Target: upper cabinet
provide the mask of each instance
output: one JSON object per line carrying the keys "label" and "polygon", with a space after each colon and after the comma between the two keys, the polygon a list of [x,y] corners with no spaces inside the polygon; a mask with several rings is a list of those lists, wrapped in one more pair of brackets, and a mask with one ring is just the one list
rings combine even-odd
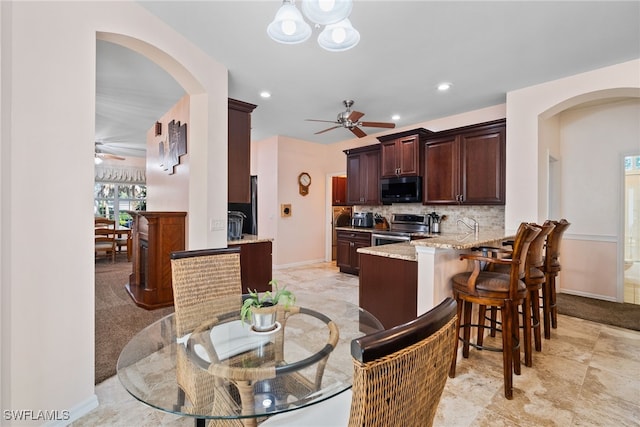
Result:
{"label": "upper cabinet", "polygon": [[258,106],[233,99],[228,99],[228,202],[233,203],[250,203],[250,153],[251,131],[251,113]]}
{"label": "upper cabinet", "polygon": [[460,128],[438,133],[427,139],[424,148],[424,204],[433,204],[501,205],[505,203],[505,171],[506,121],[502,119],[496,121]]}
{"label": "upper cabinet", "polygon": [[380,192],[379,188],[380,172],[380,146],[377,144],[373,145],[343,151],[347,156],[347,204],[356,205],[376,205],[380,204]]}
{"label": "upper cabinet", "polygon": [[418,176],[420,172],[420,141],[432,133],[424,129],[415,129],[390,135],[386,135],[376,138],[381,142],[380,146],[381,154],[381,177],[385,178],[399,176]]}
{"label": "upper cabinet", "polygon": [[334,176],[332,179],[332,205],[336,206],[345,205],[347,204],[346,192],[347,182],[347,178],[345,177]]}

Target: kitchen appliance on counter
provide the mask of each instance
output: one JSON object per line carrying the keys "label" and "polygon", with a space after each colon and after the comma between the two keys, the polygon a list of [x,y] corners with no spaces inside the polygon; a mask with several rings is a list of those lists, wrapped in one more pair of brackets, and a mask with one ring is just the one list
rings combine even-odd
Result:
{"label": "kitchen appliance on counter", "polygon": [[373,213],[367,212],[357,212],[353,213],[352,220],[352,226],[355,227],[368,228],[372,228],[374,223],[373,217]]}
{"label": "kitchen appliance on counter", "polygon": [[245,216],[242,228],[242,234],[258,235],[257,218],[257,176],[252,174],[250,182],[250,203],[228,203],[228,211],[237,211],[242,212]]}
{"label": "kitchen appliance on counter", "polygon": [[235,240],[239,240],[242,238],[243,228],[243,223],[246,218],[245,214],[239,211],[228,211],[228,233],[227,240],[230,241]]}
{"label": "kitchen appliance on counter", "polygon": [[371,245],[376,246],[407,241],[429,237],[431,216],[427,214],[392,214],[389,231],[385,231],[377,230],[372,233],[372,238]]}

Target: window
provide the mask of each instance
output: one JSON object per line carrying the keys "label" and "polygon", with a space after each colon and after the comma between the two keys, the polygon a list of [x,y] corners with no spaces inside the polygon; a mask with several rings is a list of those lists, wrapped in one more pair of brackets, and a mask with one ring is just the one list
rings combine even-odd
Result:
{"label": "window", "polygon": [[94,186],[94,215],[116,220],[120,225],[129,227],[133,218],[125,211],[146,210],[146,185],[113,183],[96,182]]}

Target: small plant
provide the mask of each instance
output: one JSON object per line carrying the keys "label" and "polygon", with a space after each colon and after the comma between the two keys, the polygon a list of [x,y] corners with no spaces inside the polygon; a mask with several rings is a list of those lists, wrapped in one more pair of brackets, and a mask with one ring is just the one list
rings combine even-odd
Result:
{"label": "small plant", "polygon": [[277,305],[281,300],[284,304],[285,308],[286,308],[295,303],[295,295],[284,287],[280,289],[276,280],[271,280],[269,283],[273,290],[264,292],[261,296],[256,290],[249,290],[249,296],[244,301],[240,313],[242,322],[250,321],[252,309]]}

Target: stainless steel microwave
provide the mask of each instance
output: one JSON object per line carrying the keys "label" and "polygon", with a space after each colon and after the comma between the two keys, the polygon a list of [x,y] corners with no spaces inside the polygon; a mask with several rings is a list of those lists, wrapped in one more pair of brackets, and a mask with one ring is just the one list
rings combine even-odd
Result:
{"label": "stainless steel microwave", "polygon": [[422,177],[416,176],[384,178],[380,179],[381,199],[382,203],[417,203],[422,201]]}

